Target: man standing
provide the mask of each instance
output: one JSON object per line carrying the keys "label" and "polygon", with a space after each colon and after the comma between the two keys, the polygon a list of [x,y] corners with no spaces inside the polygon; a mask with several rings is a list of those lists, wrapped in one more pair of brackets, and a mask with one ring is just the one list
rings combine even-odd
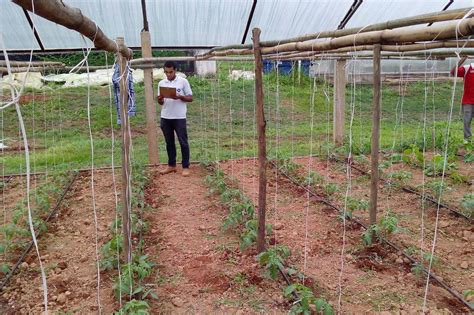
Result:
{"label": "man standing", "polygon": [[[164,71],[167,78],[160,81],[158,85],[158,103],[162,105],[160,126],[164,135],[168,157],[168,167],[159,173],[166,174],[176,172],[176,157],[175,132],[181,147],[182,158],[183,176],[189,176],[190,152],[187,133],[186,122],[187,102],[193,102],[192,91],[189,82],[184,78],[176,76],[176,64],[171,61],[167,61],[164,65]],[[176,88],[176,96],[166,97],[160,95],[160,87]]]}
{"label": "man standing", "polygon": [[462,106],[464,126],[464,139],[467,143],[471,137],[471,122],[473,118],[474,114],[474,62],[468,65],[462,66],[467,57],[464,57],[451,71],[451,75],[455,75],[455,71],[457,68],[456,75],[458,77],[464,77],[464,90],[462,100]]}

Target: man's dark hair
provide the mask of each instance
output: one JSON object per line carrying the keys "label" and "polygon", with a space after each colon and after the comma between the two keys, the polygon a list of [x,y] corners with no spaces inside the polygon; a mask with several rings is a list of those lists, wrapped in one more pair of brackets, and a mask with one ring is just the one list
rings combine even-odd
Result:
{"label": "man's dark hair", "polygon": [[164,67],[169,68],[174,68],[172,69],[176,70],[176,66],[175,62],[171,61],[166,61],[164,65]]}

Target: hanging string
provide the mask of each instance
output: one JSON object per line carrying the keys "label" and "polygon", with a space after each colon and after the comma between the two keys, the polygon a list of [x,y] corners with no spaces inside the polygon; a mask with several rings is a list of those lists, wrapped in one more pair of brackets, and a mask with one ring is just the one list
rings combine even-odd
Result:
{"label": "hanging string", "polygon": [[[100,298],[100,283],[101,279],[100,274],[100,260],[99,256],[98,233],[98,222],[96,204],[95,195],[94,172],[95,174],[94,166],[94,144],[92,132],[91,111],[90,92],[90,74],[88,61],[88,57],[91,50],[88,46],[86,41],[83,35],[80,35],[86,47],[85,52],[83,49],[83,54],[84,58],[80,63],[84,63],[86,68],[87,78],[87,111],[88,127],[90,147],[91,161],[91,189],[92,203],[94,223],[95,243],[95,256],[96,262],[97,288],[96,286],[98,309],[100,315],[102,312],[102,308]],[[94,41],[97,34],[98,28],[96,24],[96,32],[94,36]],[[73,69],[74,69],[78,66],[76,65]]]}
{"label": "hanging string", "polygon": [[233,78],[232,77],[233,63],[232,63],[230,68],[230,72],[228,77],[229,85],[229,110],[230,130],[230,149],[231,169],[231,176],[233,179],[234,175],[234,169],[233,150],[233,125],[232,114],[233,116],[232,109],[232,102],[233,104],[232,98],[233,100],[232,93],[232,82]]}
{"label": "hanging string", "polygon": [[[310,86],[311,95],[310,96],[310,147],[309,158],[307,168],[308,179],[311,178],[311,172],[313,161],[313,135],[314,127],[315,105],[315,97],[317,88],[316,81],[316,77],[314,77]],[[309,179],[307,182],[306,204],[305,211],[305,228],[304,251],[303,279],[302,280],[304,286],[305,282],[305,274],[307,269],[308,249],[308,236],[309,232],[308,225],[308,221],[310,202],[310,194],[311,182]]]}
{"label": "hanging string", "polygon": [[[0,107],[0,111],[14,104],[16,110],[20,127],[21,136],[23,140],[25,158],[26,172],[26,194],[28,214],[28,222],[30,231],[40,267],[43,295],[43,301],[46,315],[48,312],[48,292],[46,276],[39,249],[35,231],[34,229],[30,199],[30,170],[30,159],[27,135],[19,104],[19,100],[24,90],[28,76],[32,61],[33,48],[30,51],[30,56],[26,74],[19,91],[13,86],[11,81],[13,77],[6,48],[5,48],[2,34],[0,32],[0,40],[6,63],[10,81],[8,84],[10,87],[11,101]],[[32,0],[31,3],[33,15],[35,14],[35,10],[34,1]],[[36,29],[34,21],[33,22],[33,32]],[[31,42],[31,48],[34,45]]]}
{"label": "hanging string", "polygon": [[[423,302],[423,311],[426,311],[427,297],[428,293],[434,254],[437,240],[439,219],[440,205],[445,180],[448,150],[450,130],[452,119],[452,115],[454,104],[456,94],[457,80],[453,80],[453,85],[451,99],[451,103],[449,112],[448,121],[444,146],[444,157],[442,173],[441,180],[441,184],[437,200],[438,204],[437,207],[434,234],[432,244],[431,252],[426,280],[424,297]],[[456,53],[459,63],[460,57],[460,50],[458,36],[462,34],[459,29],[460,24],[469,16],[474,13],[474,9],[471,9],[463,18],[458,21],[456,28],[456,40],[457,44]],[[457,73],[457,68],[455,68],[455,73]]]}
{"label": "hanging string", "polygon": [[221,157],[220,154],[220,108],[221,104],[220,97],[220,75],[219,70],[218,68],[217,79],[217,156],[216,161],[219,161]]}
{"label": "hanging string", "polygon": [[217,68],[216,75],[216,79],[212,81],[211,88],[212,113],[213,128],[215,132],[214,131],[215,139],[215,146],[214,150],[215,156],[215,160],[216,164],[219,160],[219,141],[218,128],[216,128],[217,124],[218,124],[217,119],[218,121],[216,113],[218,113],[217,104],[216,105],[215,94],[217,78],[219,75],[218,66]]}
{"label": "hanging string", "polygon": [[[277,65],[276,74],[276,78],[275,101],[275,160],[278,164],[279,156],[279,133],[280,127],[279,123],[280,119],[280,73],[279,68]],[[278,166],[275,169],[275,183],[274,206],[274,214],[275,212],[274,218],[277,219],[278,207],[278,191],[279,187],[278,182],[278,175],[279,177]],[[277,243],[277,229],[274,232],[275,243],[274,241],[274,247]],[[278,50],[277,51],[277,64],[281,63],[280,58]]]}
{"label": "hanging string", "polygon": [[[295,76],[295,71],[292,71],[292,83],[291,102],[291,128],[290,126],[291,132],[291,157],[294,157],[294,140],[295,120]],[[298,72],[298,83],[300,87],[300,75]]]}
{"label": "hanging string", "polygon": [[[422,185],[421,211],[421,218],[420,241],[420,258],[423,262],[424,253],[425,223],[426,198],[426,188],[425,181],[426,183],[425,175],[426,163],[426,159],[423,159]],[[428,66],[428,61],[431,57],[431,51],[427,57],[426,53],[426,49],[425,51],[425,71],[424,76],[425,82],[424,93],[423,116],[423,127],[422,131],[423,141],[423,156],[425,156],[426,150],[426,130],[427,114],[428,92],[427,80],[428,80],[427,76]]]}
{"label": "hanging string", "polygon": [[[113,189],[114,193],[115,211],[114,232],[115,236],[119,236],[118,225],[119,220],[118,215],[119,204],[117,187],[115,173],[115,159],[114,155],[115,151],[115,143],[114,118],[115,116],[113,112],[112,89],[112,85],[111,80],[109,80],[107,85],[109,94],[109,115],[110,119],[111,141],[111,155],[112,177]],[[122,283],[121,270],[120,255],[121,255],[119,247],[117,245],[116,250],[117,265],[119,286],[119,305],[122,309]],[[108,56],[106,51],[105,53],[106,72],[109,79],[111,76],[109,71],[108,60]],[[116,63],[114,63],[110,69],[114,69]]]}

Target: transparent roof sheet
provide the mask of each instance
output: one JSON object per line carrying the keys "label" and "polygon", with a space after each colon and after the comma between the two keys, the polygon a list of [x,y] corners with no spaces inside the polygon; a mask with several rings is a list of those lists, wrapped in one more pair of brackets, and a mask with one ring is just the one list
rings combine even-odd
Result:
{"label": "transparent roof sheet", "polygon": [[14,50],[38,49],[40,48],[37,42],[25,16],[22,9],[8,0],[0,0],[0,50],[3,47]]}
{"label": "transparent roof sheet", "polygon": [[356,12],[346,25],[346,28],[357,27],[363,27],[372,24],[417,15],[440,11],[446,6],[447,0],[369,0],[364,0]]}
{"label": "transparent roof sheet", "polygon": [[457,9],[470,7],[474,7],[474,0],[454,0],[454,1],[449,7],[449,9]]}
{"label": "transparent roof sheet", "polygon": [[[316,32],[336,29],[352,4],[353,0],[294,0],[290,1],[286,0],[259,0],[257,4],[250,28],[259,27],[262,31],[261,36],[261,40],[272,40],[283,39]],[[246,43],[251,43],[251,33],[246,38]]]}
{"label": "transparent roof sheet", "polygon": [[[242,42],[252,9],[255,0],[146,0],[147,11],[152,47],[205,47],[238,44]],[[251,29],[258,26],[262,31],[261,40],[277,40],[316,32],[336,29],[340,24],[353,4],[354,0],[257,0],[255,9],[245,41],[251,43]],[[141,0],[61,0],[66,4],[80,9],[84,15],[95,21],[109,38],[124,37],[126,45],[130,47],[140,47],[140,33],[143,27]],[[474,7],[474,0],[429,0],[364,0],[347,24],[346,28],[366,25],[426,13],[440,11],[450,2],[449,9]],[[40,49],[26,18],[22,8],[8,0],[0,0],[0,42],[9,50],[19,50]],[[34,22],[41,41],[46,50],[80,49],[92,44],[88,39],[84,40],[78,33],[29,13]]]}

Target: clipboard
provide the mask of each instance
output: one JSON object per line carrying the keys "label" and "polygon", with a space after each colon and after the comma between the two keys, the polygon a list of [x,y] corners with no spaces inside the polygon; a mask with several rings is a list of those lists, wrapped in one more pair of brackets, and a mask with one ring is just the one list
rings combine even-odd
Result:
{"label": "clipboard", "polygon": [[167,98],[175,98],[176,96],[176,88],[166,87],[161,87],[159,88],[160,96]]}

